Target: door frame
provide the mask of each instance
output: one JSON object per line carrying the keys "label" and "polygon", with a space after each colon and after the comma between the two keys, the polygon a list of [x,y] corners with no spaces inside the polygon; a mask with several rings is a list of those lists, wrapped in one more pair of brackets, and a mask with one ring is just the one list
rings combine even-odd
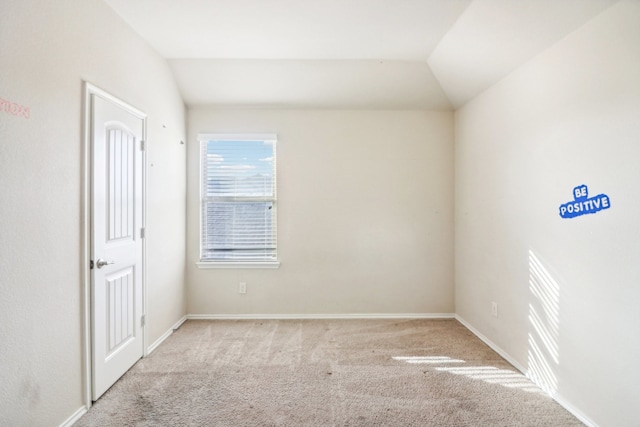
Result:
{"label": "door frame", "polygon": [[[84,380],[84,395],[85,405],[88,410],[92,405],[92,330],[91,326],[92,316],[91,273],[90,265],[91,257],[92,221],[92,211],[91,207],[92,197],[92,113],[91,96],[98,96],[115,104],[139,118],[143,121],[142,137],[145,145],[142,155],[142,225],[146,230],[147,194],[147,160],[146,156],[147,142],[147,115],[143,112],[87,81],[83,81],[83,130],[82,179],[81,248],[80,266],[82,289],[83,366],[82,373]],[[146,317],[147,310],[146,271],[146,238],[142,238],[142,315]],[[148,356],[147,333],[146,320],[142,326],[143,357]]]}

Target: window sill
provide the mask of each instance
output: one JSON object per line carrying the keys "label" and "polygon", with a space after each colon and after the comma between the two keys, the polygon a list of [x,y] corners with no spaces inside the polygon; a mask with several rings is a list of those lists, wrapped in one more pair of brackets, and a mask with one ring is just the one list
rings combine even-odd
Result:
{"label": "window sill", "polygon": [[221,268],[242,269],[278,269],[280,265],[280,261],[266,261],[244,262],[222,262],[204,261],[195,263],[199,269],[217,269]]}

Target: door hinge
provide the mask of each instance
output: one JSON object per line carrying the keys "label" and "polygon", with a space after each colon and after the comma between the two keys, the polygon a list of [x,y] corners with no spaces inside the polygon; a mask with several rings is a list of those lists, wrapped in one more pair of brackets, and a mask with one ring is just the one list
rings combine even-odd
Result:
{"label": "door hinge", "polygon": [[144,227],[140,229],[140,236],[141,238],[145,238],[146,232],[145,233],[145,229]]}
{"label": "door hinge", "polygon": [[145,151],[145,140],[144,140],[139,141],[141,142],[141,151]]}
{"label": "door hinge", "polygon": [[145,326],[146,324],[146,315],[142,315],[141,318],[141,326]]}

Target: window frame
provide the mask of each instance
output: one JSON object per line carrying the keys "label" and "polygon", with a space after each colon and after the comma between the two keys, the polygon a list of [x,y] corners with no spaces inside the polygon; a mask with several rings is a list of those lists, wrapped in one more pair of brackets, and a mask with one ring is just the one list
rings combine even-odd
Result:
{"label": "window frame", "polygon": [[196,264],[198,268],[263,268],[270,269],[279,268],[280,264],[278,257],[277,218],[277,206],[274,219],[276,248],[276,259],[254,260],[219,260],[203,259],[203,221],[205,221],[205,213],[203,208],[203,204],[205,200],[203,185],[204,181],[203,176],[205,166],[203,156],[203,146],[212,141],[257,141],[270,142],[274,144],[273,157],[274,155],[274,173],[275,185],[272,203],[276,206],[278,198],[277,189],[277,156],[276,152],[277,142],[277,134],[271,133],[203,133],[198,134],[199,166],[199,227],[198,232],[199,260]]}

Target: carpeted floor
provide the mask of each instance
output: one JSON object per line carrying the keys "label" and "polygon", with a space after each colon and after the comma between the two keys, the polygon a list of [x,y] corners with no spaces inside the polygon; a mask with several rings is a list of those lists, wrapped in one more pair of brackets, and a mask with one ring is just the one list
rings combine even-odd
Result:
{"label": "carpeted floor", "polygon": [[141,360],[104,395],[74,426],[406,426],[583,426],[577,419],[542,392],[514,368],[455,320],[297,320],[191,321],[187,322],[147,358]]}

